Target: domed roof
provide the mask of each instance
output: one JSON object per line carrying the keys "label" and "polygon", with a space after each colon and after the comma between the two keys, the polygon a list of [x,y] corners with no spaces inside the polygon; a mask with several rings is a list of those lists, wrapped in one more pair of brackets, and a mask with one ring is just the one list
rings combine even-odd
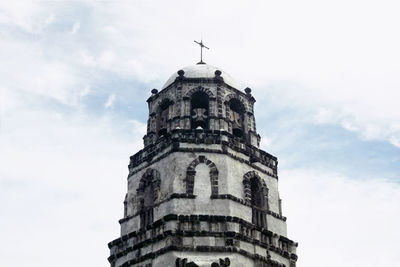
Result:
{"label": "domed roof", "polygon": [[[235,80],[228,74],[219,68],[216,67],[211,65],[205,64],[198,64],[194,65],[185,67],[181,69],[184,71],[184,77],[189,78],[214,78],[215,76],[215,71],[217,70],[221,71],[221,76],[224,80],[225,83],[237,89],[239,88]],[[177,77],[179,76],[177,72],[173,74],[170,77],[166,82],[162,88],[163,89],[167,87],[174,82]]]}

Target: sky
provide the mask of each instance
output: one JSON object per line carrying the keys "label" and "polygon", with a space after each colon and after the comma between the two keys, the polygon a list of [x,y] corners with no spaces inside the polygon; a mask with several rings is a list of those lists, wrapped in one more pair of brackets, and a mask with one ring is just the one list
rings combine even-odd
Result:
{"label": "sky", "polygon": [[290,238],[298,242],[298,266],[353,267],[400,266],[400,230],[400,107],[400,34],[400,4],[396,1],[309,1],[172,1],[1,1],[0,6],[0,232],[2,240],[0,255],[4,266],[14,267],[31,266],[109,266],[107,242],[119,237],[118,219],[122,218],[129,158],[141,148],[148,113],[146,100],[154,87],[160,89],[166,80],[179,69],[199,62],[199,47],[192,41],[201,39],[211,49],[204,51],[204,61],[222,69],[235,78],[242,89],[250,87],[256,100],[255,111],[258,132],[262,137],[261,148],[279,158],[279,185]]}

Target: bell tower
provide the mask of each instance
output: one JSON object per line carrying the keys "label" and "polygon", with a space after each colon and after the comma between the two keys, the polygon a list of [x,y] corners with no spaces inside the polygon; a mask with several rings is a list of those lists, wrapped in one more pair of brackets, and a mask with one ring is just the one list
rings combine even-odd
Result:
{"label": "bell tower", "polygon": [[257,133],[254,112],[255,99],[250,88],[240,91],[235,81],[225,71],[202,62],[198,64],[181,69],[170,77],[160,91],[153,89],[148,100],[149,115],[143,149],[130,157],[127,194],[124,203],[124,216],[119,222],[121,226],[121,236],[108,244],[110,251],[109,261],[112,267],[160,267],[219,266],[248,267],[278,266],[295,267],[297,258],[296,251],[297,243],[287,238],[286,219],[282,214],[281,203],[278,190],[277,158],[259,148],[260,137]]}

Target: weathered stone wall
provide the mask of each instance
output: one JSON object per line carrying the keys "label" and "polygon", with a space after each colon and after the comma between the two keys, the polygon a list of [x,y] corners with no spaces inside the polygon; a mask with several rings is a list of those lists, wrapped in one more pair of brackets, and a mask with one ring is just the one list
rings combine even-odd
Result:
{"label": "weathered stone wall", "polygon": [[185,129],[191,129],[191,104],[190,99],[194,92],[203,92],[209,96],[209,108],[208,117],[210,130],[219,130],[223,129],[232,134],[232,120],[230,115],[232,112],[229,106],[229,101],[236,98],[243,108],[243,128],[246,135],[247,142],[255,146],[259,146],[259,137],[256,131],[256,126],[254,114],[254,104],[255,100],[251,94],[251,90],[244,93],[221,82],[217,82],[213,79],[204,79],[192,81],[193,79],[188,78],[186,79],[181,79],[159,92],[155,89],[152,96],[148,99],[149,109],[149,116],[147,133],[144,139],[144,145],[154,144],[159,136],[157,132],[157,122],[160,112],[160,108],[163,103],[170,103],[168,108],[167,129],[167,133],[176,128]]}
{"label": "weathered stone wall", "polygon": [[[181,216],[218,216],[228,218],[240,218],[245,225],[250,224],[252,220],[252,205],[246,204],[243,180],[248,173],[257,173],[268,188],[268,206],[270,210],[266,217],[268,221],[264,231],[269,231],[264,241],[265,245],[259,246],[254,241],[246,242],[246,238],[253,240],[262,240],[262,233],[253,226],[241,226],[236,223],[225,223],[213,225],[206,221],[199,223],[198,229],[190,222],[186,223],[186,230],[204,231],[205,237],[183,237],[176,243],[186,249],[204,246],[211,248],[226,247],[226,236],[216,237],[212,235],[216,231],[221,233],[230,232],[242,234],[244,239],[235,243],[234,247],[245,253],[267,256],[265,246],[272,246],[276,251],[269,249],[269,257],[276,262],[286,263],[290,261],[289,246],[296,246],[291,240],[285,251],[280,246],[279,239],[287,236],[285,219],[279,212],[278,178],[272,174],[272,170],[264,167],[263,171],[243,162],[248,156],[233,151],[235,158],[224,154],[207,152],[172,152],[166,147],[164,158],[161,152],[150,165],[140,165],[132,169],[128,181],[127,212],[125,218],[121,220],[121,236],[128,236],[134,232],[140,231],[139,201],[137,195],[138,189],[141,185],[143,178],[150,170],[157,171],[160,175],[159,190],[154,208],[154,221],[163,221],[165,217],[175,214]],[[135,250],[118,259],[115,266],[119,266],[142,255],[153,253],[168,246],[165,240],[156,243],[152,243],[151,247]],[[257,266],[251,256],[243,257],[240,253],[232,258],[238,264],[230,266]],[[187,187],[188,169],[196,163],[195,168],[193,194],[188,194]],[[217,177],[218,195],[212,195],[212,182],[210,178],[210,172],[217,170]],[[218,253],[200,253],[193,250],[193,255],[197,255],[197,259],[204,257],[206,267],[211,256],[221,257]],[[169,225],[172,231],[182,231],[182,225]],[[193,149],[204,145],[186,144],[181,147]],[[156,262],[164,262],[156,256],[152,266],[161,266]],[[154,232],[144,232],[144,239],[153,236]],[[219,145],[210,145],[214,149],[218,149]],[[281,253],[288,253],[284,258]],[[185,251],[182,255],[188,255]],[[239,265],[245,263],[251,265]],[[196,264],[202,261],[197,260]],[[143,261],[141,266],[145,266]]]}
{"label": "weathered stone wall", "polygon": [[[226,155],[214,153],[191,153],[175,152],[160,160],[148,167],[134,174],[128,178],[128,206],[127,217],[132,216],[138,212],[138,201],[136,194],[141,178],[148,168],[158,170],[161,174],[161,179],[160,190],[156,203],[162,202],[168,199],[173,193],[186,193],[186,185],[187,169],[191,162],[201,156],[213,162],[218,170],[218,190],[220,195],[231,195],[239,199],[245,199],[243,183],[243,178],[246,173],[253,171],[257,173],[265,182],[269,191],[268,198],[268,204],[270,211],[279,214],[279,203],[278,182],[276,178],[256,170],[251,167],[241,162]],[[228,199],[211,199],[211,185],[209,172],[209,168],[204,164],[199,164],[196,169],[196,174],[194,179],[195,193],[196,198],[192,199],[175,199],[170,203],[162,203],[160,207],[155,210],[175,210],[175,214],[209,214],[218,215],[219,208],[222,215],[243,216],[246,220],[251,221],[251,208]],[[284,220],[271,220],[270,227],[278,230],[278,234],[287,234]],[[162,212],[159,216],[155,211],[155,219],[167,214]],[[232,209],[227,208],[232,205]],[[128,228],[126,231],[133,230]]]}
{"label": "weathered stone wall", "polygon": [[247,262],[252,262],[249,266],[282,266],[292,260],[297,258],[295,251],[296,244],[284,237],[272,233],[266,229],[256,228],[250,223],[236,217],[228,216],[195,215],[187,216],[168,215],[161,219],[155,222],[146,230],[133,231],[110,243],[111,255],[110,260],[115,263],[115,267],[126,266],[131,266],[137,263],[144,263],[149,259],[153,259],[153,264],[161,257],[171,251],[180,252],[184,255],[197,255],[197,257],[210,260],[228,253],[235,259],[235,256],[241,255],[245,257]]}
{"label": "weathered stone wall", "polygon": [[[144,138],[144,149],[130,157],[128,184],[128,190],[124,203],[124,218],[120,219],[121,229],[121,237],[109,243],[111,254],[109,258],[112,267],[122,267],[135,266],[139,267],[174,266],[177,259],[180,267],[185,262],[193,262],[199,266],[210,266],[222,259],[221,266],[294,267],[297,259],[296,251],[297,243],[287,238],[286,219],[282,214],[278,189],[277,158],[259,149],[260,136],[257,134],[253,108],[255,100],[247,87],[244,93],[223,82],[221,72],[217,70],[214,78],[186,78],[183,71],[179,71],[176,80],[160,92],[154,89],[151,96],[147,101],[149,105],[149,115],[147,132]],[[197,101],[191,102],[192,96],[196,94],[204,98],[205,106],[196,106]]]}

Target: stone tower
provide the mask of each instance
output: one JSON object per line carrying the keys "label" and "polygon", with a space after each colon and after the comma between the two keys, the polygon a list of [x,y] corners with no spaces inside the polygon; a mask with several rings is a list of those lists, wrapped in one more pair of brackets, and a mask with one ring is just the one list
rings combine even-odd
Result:
{"label": "stone tower", "polygon": [[110,253],[109,261],[112,267],[158,267],[223,266],[244,267],[279,266],[295,267],[297,258],[296,251],[297,243],[287,238],[286,219],[282,214],[281,205],[278,189],[277,158],[259,149],[260,137],[257,133],[254,112],[255,100],[249,87],[240,92],[236,83],[228,74],[218,68],[202,63],[184,68],[171,76],[160,91],[153,89],[152,94],[148,99],[149,115],[143,149],[130,157],[127,194],[124,203],[124,216],[119,222],[121,226],[121,237],[109,243]]}

